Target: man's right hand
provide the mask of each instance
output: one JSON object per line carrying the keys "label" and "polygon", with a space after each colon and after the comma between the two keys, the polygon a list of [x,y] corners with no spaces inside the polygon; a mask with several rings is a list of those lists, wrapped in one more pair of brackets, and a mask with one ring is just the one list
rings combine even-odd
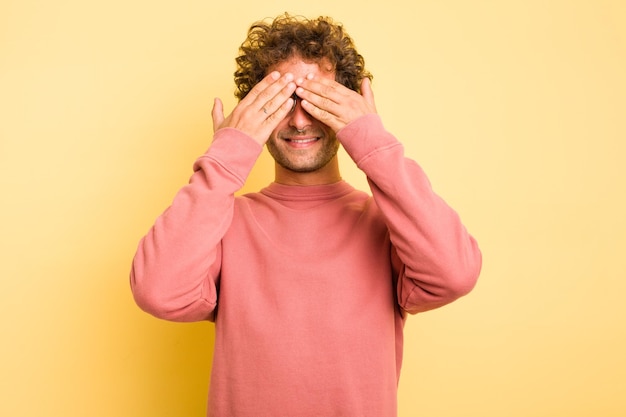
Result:
{"label": "man's right hand", "polygon": [[230,115],[224,117],[223,103],[219,98],[215,98],[212,114],[214,132],[220,129],[228,127],[237,129],[247,134],[260,144],[264,145],[272,132],[291,110],[293,103],[292,95],[296,88],[292,74],[288,73],[281,76],[279,72],[273,71],[251,89],[249,93],[236,106]]}

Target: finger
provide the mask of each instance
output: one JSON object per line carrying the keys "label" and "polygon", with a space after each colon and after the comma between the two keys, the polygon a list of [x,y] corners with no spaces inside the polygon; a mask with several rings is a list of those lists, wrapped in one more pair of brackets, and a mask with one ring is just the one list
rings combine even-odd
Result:
{"label": "finger", "polygon": [[293,93],[296,87],[293,81],[293,74],[287,73],[258,93],[257,97],[251,106],[257,108],[267,115],[274,113]]}
{"label": "finger", "polygon": [[223,102],[218,98],[214,98],[214,104],[212,110],[213,131],[216,132],[224,121]]}
{"label": "finger", "polygon": [[283,120],[291,111],[295,102],[293,98],[290,97],[292,93],[288,95],[286,100],[282,102],[282,104],[273,112],[269,114],[266,120],[266,123],[271,126],[273,130],[279,122]]}
{"label": "finger", "polygon": [[342,118],[341,115],[346,113],[347,108],[352,106],[351,102],[358,96],[358,93],[346,87],[342,84],[330,78],[320,77],[314,77],[311,73],[304,80],[300,79],[297,82],[299,87],[296,93],[301,97],[320,110],[315,113],[325,120],[332,116]]}
{"label": "finger", "polygon": [[272,71],[253,87],[242,101],[242,102],[247,101],[252,102],[257,99],[258,95],[274,83],[280,78],[280,73],[277,71]]}
{"label": "finger", "polygon": [[303,99],[300,104],[304,110],[317,120],[325,124],[337,132],[344,124],[336,115],[331,113],[327,110],[318,106],[307,99]]}
{"label": "finger", "polygon": [[[313,74],[308,74],[306,78],[298,80],[297,83],[300,87],[312,93],[320,98],[328,101],[328,105],[337,104],[341,103],[343,99],[351,90],[349,90],[344,86],[333,79],[329,79],[322,77],[314,77]],[[310,94],[308,98],[315,99]],[[323,102],[318,99],[319,105]]]}
{"label": "finger", "polygon": [[328,97],[320,95],[314,91],[300,87],[296,89],[296,93],[302,100],[303,107],[310,113],[313,111],[312,115],[317,118],[322,117],[323,121],[332,115],[338,115],[341,110],[341,104]]}
{"label": "finger", "polygon": [[288,97],[275,111],[267,115],[263,122],[255,124],[253,129],[249,133],[259,144],[264,145],[270,137],[271,133],[286,116],[290,112],[294,102],[292,98]]}

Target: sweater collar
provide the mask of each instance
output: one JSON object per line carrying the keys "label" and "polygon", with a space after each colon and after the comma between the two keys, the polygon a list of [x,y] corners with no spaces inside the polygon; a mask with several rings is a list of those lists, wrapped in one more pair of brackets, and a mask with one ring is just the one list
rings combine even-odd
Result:
{"label": "sweater collar", "polygon": [[298,186],[279,184],[274,182],[261,190],[261,193],[275,200],[294,201],[323,201],[332,200],[346,195],[355,189],[346,182],[342,180],[338,182],[330,184],[310,186]]}

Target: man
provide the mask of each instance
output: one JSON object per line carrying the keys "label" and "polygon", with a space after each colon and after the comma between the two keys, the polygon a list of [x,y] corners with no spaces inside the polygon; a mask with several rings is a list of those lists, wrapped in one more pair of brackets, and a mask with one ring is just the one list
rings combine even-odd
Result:
{"label": "man", "polygon": [[[395,416],[403,340],[403,326],[406,315],[437,308],[471,291],[481,267],[481,253],[453,210],[432,191],[427,178],[416,162],[404,157],[402,144],[384,128],[376,112],[369,74],[349,35],[329,18],[310,20],[284,15],[272,21],[253,24],[241,49],[235,78],[239,103],[226,118],[221,101],[216,98],[212,114],[215,132],[210,149],[195,162],[192,177],[140,243],[131,272],[132,291],[139,306],[157,317],[177,321],[214,320],[216,335],[207,415],[216,417],[279,416]],[[236,197],[265,144],[275,160],[275,181],[259,192]],[[336,151],[341,144],[368,178],[372,196],[351,187],[341,179]]]}

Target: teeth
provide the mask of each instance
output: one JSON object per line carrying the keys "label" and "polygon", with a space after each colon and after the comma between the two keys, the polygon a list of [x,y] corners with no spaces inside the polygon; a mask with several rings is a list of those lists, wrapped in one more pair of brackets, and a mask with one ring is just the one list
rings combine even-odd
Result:
{"label": "teeth", "polygon": [[316,138],[311,138],[307,139],[291,139],[292,142],[300,144],[313,142],[314,141],[318,139]]}

